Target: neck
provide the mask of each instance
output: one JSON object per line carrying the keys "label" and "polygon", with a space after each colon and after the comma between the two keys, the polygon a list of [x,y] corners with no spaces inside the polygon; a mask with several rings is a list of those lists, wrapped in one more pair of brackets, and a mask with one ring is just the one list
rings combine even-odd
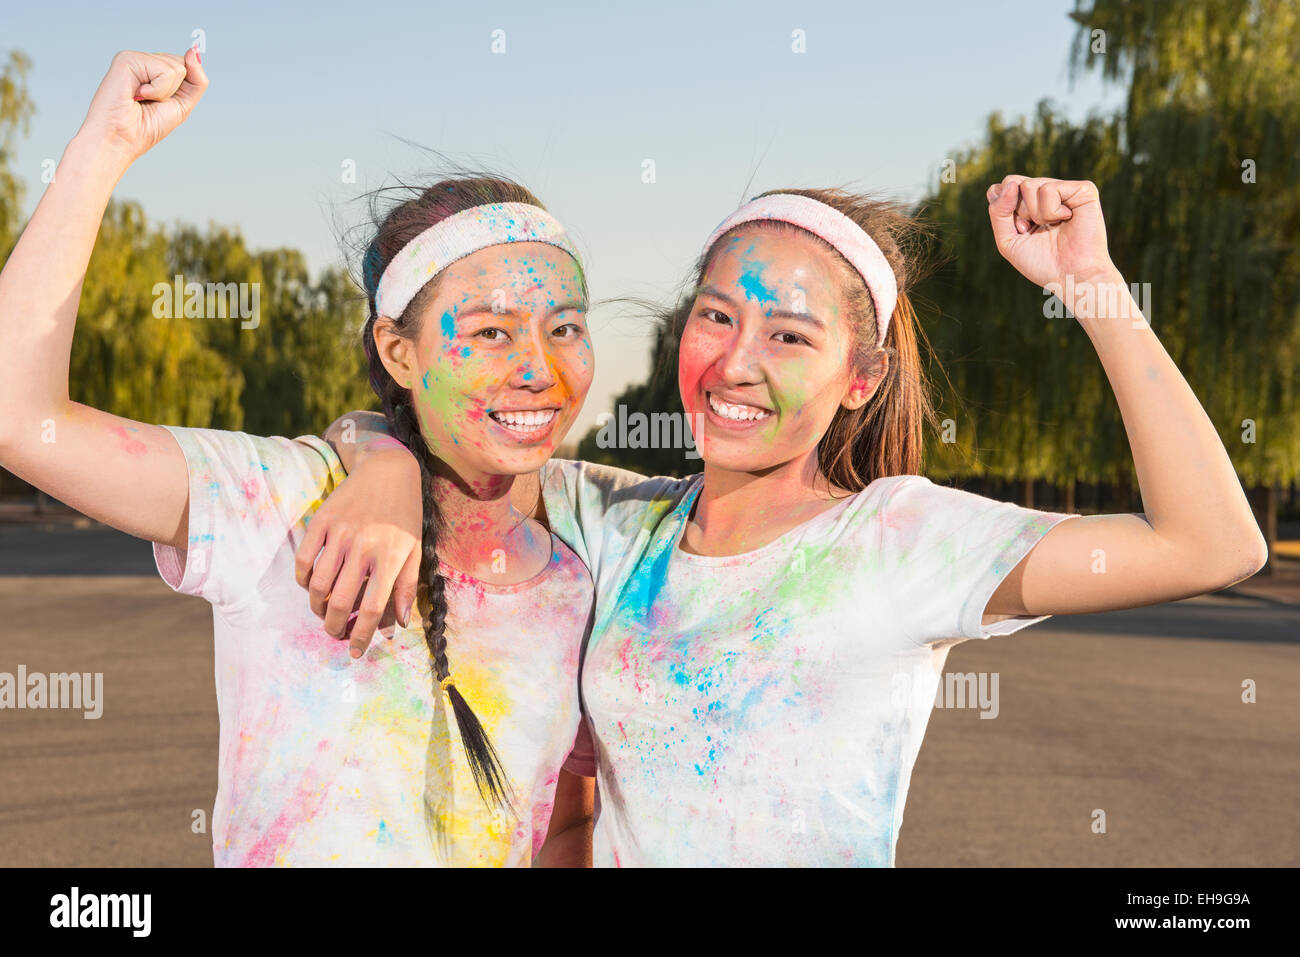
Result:
{"label": "neck", "polygon": [[828,482],[820,475],[815,447],[803,456],[771,468],[755,472],[738,472],[705,465],[703,484],[690,519],[698,531],[695,542],[712,550],[742,544],[747,540],[764,539],[764,529],[783,524],[795,512],[812,503],[822,503],[830,499]]}
{"label": "neck", "polygon": [[511,506],[510,494],[516,476],[495,474],[462,475],[444,466],[433,477],[433,494],[441,512],[442,522],[437,545],[439,557],[453,567],[468,572],[484,564],[490,564],[499,549],[510,555],[515,550],[518,536],[526,525],[526,517]]}

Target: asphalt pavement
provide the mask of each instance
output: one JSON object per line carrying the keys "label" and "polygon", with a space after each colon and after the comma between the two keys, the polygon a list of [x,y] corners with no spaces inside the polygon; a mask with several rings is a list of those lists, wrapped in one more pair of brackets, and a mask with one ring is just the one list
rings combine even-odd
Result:
{"label": "asphalt pavement", "polygon": [[[1212,596],[1102,615],[1057,617],[1008,637],[961,643],[950,653],[944,672],[997,676],[998,717],[986,720],[975,707],[934,710],[911,784],[898,849],[899,866],[1296,866],[1300,861],[1295,794],[1300,775],[1300,607],[1248,597]],[[173,594],[153,572],[149,546],[105,529],[0,528],[0,671],[103,673],[103,715],[92,720],[73,710],[0,710],[0,865],[211,866],[210,816],[216,785],[218,727],[214,687],[211,611],[203,601]]]}

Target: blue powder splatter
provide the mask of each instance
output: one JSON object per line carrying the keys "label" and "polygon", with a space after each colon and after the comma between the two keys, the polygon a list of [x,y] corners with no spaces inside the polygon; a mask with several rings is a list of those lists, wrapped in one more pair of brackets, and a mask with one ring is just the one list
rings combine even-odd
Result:
{"label": "blue powder splatter", "polygon": [[763,274],[766,268],[766,264],[756,259],[742,258],[744,270],[740,279],[740,284],[745,291],[747,298],[752,298],[760,304],[767,303],[778,303],[778,295],[763,282]]}

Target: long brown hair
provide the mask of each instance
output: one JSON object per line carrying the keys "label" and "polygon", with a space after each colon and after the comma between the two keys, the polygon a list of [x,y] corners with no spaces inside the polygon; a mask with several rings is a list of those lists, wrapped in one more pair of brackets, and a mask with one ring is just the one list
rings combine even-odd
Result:
{"label": "long brown hair", "polygon": [[[391,207],[381,218],[363,256],[362,283],[367,297],[368,316],[363,335],[371,385],[381,402],[391,433],[411,450],[420,464],[423,512],[422,550],[419,574],[427,614],[423,615],[424,638],[430,654],[434,679],[442,685],[450,676],[447,648],[447,618],[446,581],[439,569],[437,547],[443,520],[434,492],[434,476],[445,469],[424,440],[410,390],[398,385],[381,361],[373,333],[376,320],[375,297],[380,278],[395,255],[420,233],[451,215],[480,205],[512,202],[542,205],[525,187],[499,177],[467,176],[442,180]],[[474,780],[484,800],[499,807],[510,804],[510,787],[497,753],[477,717],[454,684],[445,686]],[[437,275],[423,287],[399,317],[392,317],[395,331],[407,339],[418,337],[425,307],[436,294],[442,275]]]}
{"label": "long brown hair", "polygon": [[[898,296],[882,348],[888,357],[887,371],[869,401],[855,411],[840,406],[817,446],[819,469],[833,487],[858,492],[875,479],[891,475],[920,474],[926,421],[937,426],[928,377],[922,365],[921,345],[930,348],[909,294],[921,267],[923,249],[931,231],[901,204],[835,188],[773,190],[760,195],[792,194],[810,197],[838,210],[866,231],[880,248],[896,275]],[[806,232],[831,253],[841,270],[843,291],[854,333],[852,359],[854,372],[863,373],[872,365],[878,326],[873,302],[863,278],[836,249],[818,237]],[[714,252],[729,231],[704,252],[695,269],[690,297],[667,315],[672,343],[678,342],[690,312],[695,289],[702,285]],[[780,220],[743,224],[768,229],[799,229]]]}

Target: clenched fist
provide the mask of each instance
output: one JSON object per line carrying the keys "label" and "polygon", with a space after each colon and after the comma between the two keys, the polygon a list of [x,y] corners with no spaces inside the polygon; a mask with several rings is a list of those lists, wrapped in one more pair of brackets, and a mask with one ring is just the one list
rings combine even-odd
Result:
{"label": "clenched fist", "polygon": [[1052,283],[1064,284],[1069,274],[1076,282],[1089,282],[1115,272],[1108,251],[1105,226],[1097,187],[1090,181],[1071,181],[1010,175],[988,189],[989,213],[998,250],[1020,273],[1037,285],[1045,287]]}
{"label": "clenched fist", "polygon": [[117,54],[93,98],[78,137],[91,139],[121,156],[127,166],[159,142],[184,121],[202,96],[208,84],[197,48],[191,47],[183,56],[124,51]]}

